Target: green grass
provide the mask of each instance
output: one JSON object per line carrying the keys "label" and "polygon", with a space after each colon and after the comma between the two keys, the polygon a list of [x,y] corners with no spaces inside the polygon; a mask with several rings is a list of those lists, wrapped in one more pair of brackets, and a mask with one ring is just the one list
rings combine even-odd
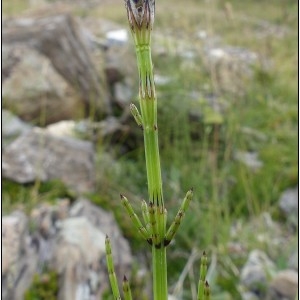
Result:
{"label": "green grass", "polygon": [[[297,135],[298,129],[297,54],[297,5],[295,1],[240,1],[232,0],[233,20],[226,19],[224,11],[224,1],[179,1],[157,0],[157,11],[153,41],[154,45],[162,45],[161,36],[171,36],[174,40],[169,40],[166,55],[160,55],[154,50],[154,63],[155,73],[170,77],[171,81],[166,85],[157,87],[159,106],[160,149],[162,162],[165,203],[169,213],[169,220],[175,215],[180,201],[190,187],[194,187],[194,199],[176,238],[176,243],[169,248],[169,262],[170,284],[175,283],[179,276],[193,247],[201,250],[207,249],[209,255],[214,251],[219,255],[216,281],[213,290],[216,294],[227,290],[235,300],[240,298],[237,289],[237,278],[232,272],[230,263],[226,263],[226,257],[232,259],[234,265],[240,267],[246,258],[232,258],[231,254],[223,250],[229,239],[230,226],[238,218],[248,219],[265,211],[276,211],[276,204],[281,192],[286,188],[295,186],[298,181]],[[254,68],[254,76],[246,85],[243,95],[224,93],[218,95],[228,106],[218,126],[211,124],[208,120],[212,118],[209,109],[203,105],[200,98],[193,102],[195,109],[203,108],[204,118],[194,121],[189,121],[188,114],[191,104],[191,93],[195,91],[204,94],[212,94],[217,91],[210,72],[204,68],[201,53],[202,42],[195,40],[195,33],[201,29],[221,38],[221,44],[246,48],[257,53],[260,58],[266,58],[269,68],[263,70],[259,65]],[[92,198],[96,203],[100,203],[113,210],[124,231],[124,235],[134,241],[134,251],[145,250],[129,226],[129,220],[124,220],[124,213],[119,200],[119,193],[125,194],[138,208],[139,200],[147,196],[146,173],[144,163],[142,137],[138,148],[118,156],[114,165],[105,166],[99,161],[98,191]],[[95,17],[104,17],[121,23],[127,26],[126,17],[122,2],[104,5],[85,14]],[[4,182],[4,212],[11,210],[13,202],[26,203],[33,188],[20,186],[12,188]],[[257,152],[263,164],[262,168],[255,172],[232,158],[236,150]],[[192,65],[185,62],[180,56],[167,51],[183,40],[199,52]],[[20,1],[13,8],[7,0],[3,4],[4,15],[16,14],[24,9],[24,2]],[[283,37],[277,37],[278,31],[274,30],[274,34],[267,34],[262,20],[267,21],[270,27],[285,28]],[[40,189],[34,189],[39,201],[53,197],[48,193],[40,193]],[[186,299],[189,299],[190,284],[186,280],[184,284]],[[286,265],[285,257],[278,259],[278,265]],[[249,249],[259,245],[250,241]],[[245,132],[244,128],[251,128],[253,133]],[[258,36],[263,33],[267,35],[263,39]],[[116,145],[115,153],[119,153]],[[136,84],[135,91],[139,90]]]}

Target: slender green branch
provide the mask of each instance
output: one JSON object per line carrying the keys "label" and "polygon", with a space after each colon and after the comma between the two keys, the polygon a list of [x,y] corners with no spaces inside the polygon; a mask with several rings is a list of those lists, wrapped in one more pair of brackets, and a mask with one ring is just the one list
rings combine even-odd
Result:
{"label": "slender green branch", "polygon": [[150,216],[148,206],[145,200],[142,200],[141,209],[142,210],[142,214],[145,224],[145,226],[147,230],[150,234],[151,238],[152,236],[152,229],[150,221]]}
{"label": "slender green branch", "polygon": [[123,287],[124,299],[127,300],[132,300],[132,298],[130,286],[127,278],[125,277],[127,276],[124,276],[123,281]]}
{"label": "slender green branch", "polygon": [[143,121],[141,116],[137,108],[134,104],[131,103],[130,106],[130,110],[138,126],[143,127]]}
{"label": "slender green branch", "polygon": [[193,189],[190,189],[187,193],[181,205],[177,214],[174,219],[166,234],[164,242],[167,246],[171,241],[175,235],[180,225],[185,213],[188,208],[193,196]]}
{"label": "slender green branch", "polygon": [[207,281],[205,281],[204,292],[204,300],[210,300],[210,289],[209,285]]}
{"label": "slender green branch", "polygon": [[119,195],[121,196],[121,200],[123,205],[127,211],[132,221],[133,225],[134,225],[145,240],[149,240],[151,236],[150,235],[146,228],[143,225],[138,217],[134,211],[134,210],[128,200],[124,195]]}
{"label": "slender green branch", "polygon": [[114,268],[111,246],[110,240],[107,235],[105,241],[106,258],[109,277],[110,283],[112,290],[114,298],[114,299],[119,300],[121,300],[118,284]]}
{"label": "slender green branch", "polygon": [[208,283],[206,280],[207,268],[207,257],[205,252],[203,252],[200,263],[200,276],[198,286],[198,293],[197,300],[209,300],[210,298],[210,291]]}

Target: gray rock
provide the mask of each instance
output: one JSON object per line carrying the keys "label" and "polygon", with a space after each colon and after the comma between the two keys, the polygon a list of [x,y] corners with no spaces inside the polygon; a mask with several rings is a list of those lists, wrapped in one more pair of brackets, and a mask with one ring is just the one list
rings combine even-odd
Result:
{"label": "gray rock", "polygon": [[294,300],[297,294],[298,288],[298,274],[296,271],[292,270],[284,270],[282,271],[281,271],[275,276],[270,284],[268,292],[267,300],[280,300],[284,299],[289,300]]}
{"label": "gray rock", "polygon": [[98,274],[101,268],[100,262],[105,253],[105,235],[98,229],[93,226],[90,221],[83,217],[76,217],[72,218],[69,218],[61,222],[61,229],[58,234],[54,250],[54,259],[53,263],[54,269],[59,273],[60,279],[58,300],[91,299],[92,295],[100,300],[99,287],[103,280],[101,274]]}
{"label": "gray rock", "polygon": [[[59,275],[59,300],[90,300],[101,299],[103,292],[109,288],[108,277],[105,255],[105,234],[109,235],[111,240],[114,263],[119,283],[125,274],[130,276],[132,257],[128,242],[123,237],[111,213],[105,211],[92,204],[87,200],[79,200],[71,207],[68,199],[59,199],[56,205],[42,204],[32,210],[29,223],[26,216],[19,211],[2,218],[2,248],[3,252],[2,256],[3,262],[2,268],[3,300],[23,300],[25,291],[30,287],[34,274],[43,274],[44,269],[55,270]],[[31,235],[27,232],[30,224]]]}
{"label": "gray rock", "polygon": [[52,135],[59,136],[63,136],[76,137],[76,129],[75,131],[76,126],[76,122],[72,120],[63,120],[49,125],[45,128],[48,133]]}
{"label": "gray rock", "polygon": [[191,92],[188,98],[190,108],[189,113],[190,119],[198,122],[200,120],[205,124],[223,124],[224,115],[228,107],[228,103],[223,99],[214,94],[204,94],[197,92]]}
{"label": "gray rock", "polygon": [[[84,199],[79,199],[72,207],[70,211],[70,217],[86,217],[95,227],[100,229],[104,233],[109,236],[111,240],[112,248],[114,259],[115,264],[118,265],[123,266],[123,270],[122,275],[126,272],[129,265],[131,264],[132,260],[131,254],[128,242],[123,238],[121,232],[116,224],[112,213],[107,212],[100,208],[92,204],[88,201]],[[122,255],[119,254],[122,253]]]}
{"label": "gray rock", "polygon": [[9,77],[14,67],[19,63],[20,59],[20,58],[17,52],[11,51],[11,47],[10,47],[3,45],[2,46],[2,83]]}
{"label": "gray rock", "polygon": [[288,267],[297,271],[298,271],[299,261],[299,253],[298,246],[297,248],[291,255],[288,261]]}
{"label": "gray rock", "polygon": [[106,212],[88,201],[81,198],[71,208],[69,212],[69,218],[61,222],[60,226],[60,230],[56,239],[56,244],[54,252],[54,261],[53,265],[60,275],[60,288],[58,300],[87,299],[101,299],[101,293],[109,287],[108,282],[107,269],[104,263],[105,259],[105,233],[109,236],[111,240],[114,264],[118,274],[119,279],[125,274],[130,275],[129,267],[132,261],[132,257],[128,243],[122,236],[120,231],[111,213]]}
{"label": "gray rock", "polygon": [[120,45],[127,44],[128,42],[128,33],[127,29],[120,29],[116,30],[112,30],[107,32],[106,35],[107,41],[109,46],[110,45]]}
{"label": "gray rock", "polygon": [[254,293],[250,292],[244,292],[241,294],[242,300],[259,300],[259,299]]}
{"label": "gray rock", "polygon": [[260,161],[258,157],[258,153],[254,152],[248,152],[240,151],[236,151],[236,152],[234,155],[235,159],[243,163],[251,169],[255,171],[256,170],[260,169],[263,165],[262,161]]}
{"label": "gray rock", "polygon": [[123,108],[128,108],[130,103],[132,102],[133,98],[132,88],[128,85],[122,82],[119,82],[114,85],[113,90],[114,95],[114,99],[119,106]]}
{"label": "gray rock", "polygon": [[2,168],[3,176],[20,183],[25,183],[32,182],[38,179],[42,181],[46,181],[52,179],[61,179],[64,183],[78,192],[82,192],[91,191],[94,186],[94,152],[92,144],[88,142],[65,137],[57,137],[49,134],[41,129],[35,128],[29,132],[22,135],[13,142],[3,151],[2,162]]}
{"label": "gray rock", "polygon": [[[20,95],[31,104],[30,108],[38,115],[35,121],[40,121],[44,125],[64,119],[71,119],[81,116],[84,110],[85,116],[96,115],[100,117],[111,113],[107,84],[102,64],[101,72],[95,68],[96,63],[88,50],[88,45],[85,44],[86,40],[82,35],[82,30],[74,17],[63,9],[49,5],[44,9],[33,14],[32,18],[19,18],[6,23],[3,34],[3,40],[5,44],[17,47],[21,44],[26,45],[28,54],[23,54],[22,59],[15,68],[13,73],[19,76],[19,84],[16,79],[12,82],[12,76],[8,77],[11,82],[7,89],[6,99],[9,100],[9,95],[16,101],[15,92],[12,88],[16,83],[28,93]],[[24,109],[28,111],[29,107],[22,105]],[[30,51],[31,47],[38,51]],[[19,69],[23,64],[23,70]],[[65,94],[61,97],[61,91]],[[22,62],[26,62],[26,67]],[[19,101],[19,106],[23,103]],[[7,84],[9,80],[4,82]]]}
{"label": "gray rock", "polygon": [[[26,121],[33,122],[41,122],[45,124],[56,122],[61,120],[74,118],[80,115],[83,110],[83,105],[75,90],[71,88],[62,76],[57,73],[49,59],[32,49],[22,46],[16,48],[11,46],[11,52],[18,52],[20,62],[12,69],[10,76],[4,82],[2,87],[3,107],[13,112]],[[44,119],[41,121],[41,117]]]}
{"label": "gray rock", "polygon": [[246,263],[242,269],[240,279],[243,286],[248,290],[257,294],[262,295],[264,294],[269,280],[272,276],[275,270],[275,267],[272,261],[268,257],[265,253],[259,250],[252,250],[249,255],[248,259]]}
{"label": "gray rock", "polygon": [[206,47],[205,51],[204,60],[205,65],[209,70],[213,70],[219,88],[223,91],[241,95],[244,91],[245,86],[249,80],[253,77],[252,66],[258,62],[258,56],[257,54],[246,49],[235,47],[229,47],[221,46],[219,47]]}
{"label": "gray rock", "polygon": [[2,217],[2,296],[4,300],[23,300],[24,293],[30,285],[33,276],[37,269],[37,265],[38,261],[36,253],[37,253],[37,249],[31,242],[28,231],[27,217],[22,212],[16,211],[10,215]]}
{"label": "gray rock", "polygon": [[32,126],[23,121],[19,118],[7,110],[3,109],[2,110],[2,139],[4,146],[6,146],[12,141],[22,134],[28,132],[32,127]]}
{"label": "gray rock", "polygon": [[281,194],[279,202],[279,207],[286,217],[289,222],[294,225],[297,225],[299,220],[298,215],[298,187],[294,187],[296,188],[288,189]]}

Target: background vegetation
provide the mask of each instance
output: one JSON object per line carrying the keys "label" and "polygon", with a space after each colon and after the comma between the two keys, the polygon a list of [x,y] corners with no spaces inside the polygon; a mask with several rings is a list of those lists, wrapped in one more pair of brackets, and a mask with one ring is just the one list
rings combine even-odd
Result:
{"label": "background vegetation", "polygon": [[[159,105],[159,125],[165,201],[170,218],[175,214],[181,198],[190,187],[194,187],[194,200],[173,245],[169,249],[169,262],[170,286],[174,287],[193,249],[206,250],[210,257],[216,256],[218,267],[213,285],[213,293],[230,292],[234,299],[238,299],[237,282],[238,278],[233,269],[241,266],[247,257],[233,259],[226,246],[230,238],[230,229],[237,219],[249,220],[267,210],[278,221],[277,202],[282,191],[298,184],[297,138],[298,126],[297,49],[297,2],[293,0],[230,1],[232,16],[228,15],[228,2],[219,0],[209,1],[181,0],[156,0],[157,10],[153,41],[154,47],[161,45],[164,36],[172,36],[176,42],[169,41],[169,54],[154,51],[155,74],[171,79],[166,85],[157,85]],[[147,196],[146,178],[142,138],[139,147],[128,153],[121,154],[120,145],[114,145],[115,160],[107,165],[103,156],[106,145],[98,144],[98,171],[97,192],[88,196],[95,202],[104,207],[113,210],[136,253],[145,249],[126,219],[119,200],[119,192],[139,204],[137,200]],[[194,37],[199,30],[204,30],[210,36],[220,37],[223,45],[245,48],[258,54],[260,64],[253,68],[254,75],[238,94],[220,90],[213,71],[204,67],[202,43]],[[3,197],[4,211],[10,211],[16,204],[14,198],[26,206],[39,201],[50,201],[61,193],[64,197],[68,192],[55,181],[50,183],[51,187],[38,184],[16,187],[10,182],[4,181]],[[122,1],[108,1],[97,9],[90,10],[78,9],[77,15],[110,19],[128,26]],[[195,109],[201,109],[203,118],[192,121],[189,117],[193,92],[200,95],[216,95],[227,106],[223,115],[215,114],[200,96],[194,101]],[[254,171],[233,157],[236,151],[256,152],[263,164],[261,168]],[[3,14],[9,16],[17,15],[27,7],[28,1],[3,1]],[[195,268],[184,283],[187,299],[197,280],[199,258],[195,258]],[[179,48],[181,43],[196,50],[193,64],[187,64]],[[273,33],[262,35],[262,22],[275,29]],[[249,242],[250,248],[258,246]],[[267,62],[268,68],[263,67],[263,62]],[[285,33],[280,37],[282,29]]]}

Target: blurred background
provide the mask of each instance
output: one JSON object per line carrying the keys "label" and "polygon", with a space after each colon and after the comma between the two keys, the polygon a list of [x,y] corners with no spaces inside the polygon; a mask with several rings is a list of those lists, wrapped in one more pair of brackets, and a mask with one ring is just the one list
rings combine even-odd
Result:
{"label": "blurred background", "polygon": [[[209,257],[208,279],[213,299],[295,299],[298,283],[298,44],[298,2],[291,0],[232,1],[212,0],[157,0],[155,21],[152,40],[152,53],[158,102],[158,126],[165,202],[169,223],[175,215],[187,189],[194,187],[194,198],[174,242],[168,248],[169,295],[176,299],[196,299],[200,257],[204,249]],[[3,0],[2,89],[2,219],[4,299],[111,299],[103,253],[103,234],[111,233],[119,278],[129,273],[135,299],[151,299],[150,250],[134,229],[119,200],[119,193],[126,195],[136,210],[140,213],[140,199],[147,199],[147,184],[142,133],[129,113],[129,103],[138,103],[138,79],[135,55],[123,0],[60,0]]]}

